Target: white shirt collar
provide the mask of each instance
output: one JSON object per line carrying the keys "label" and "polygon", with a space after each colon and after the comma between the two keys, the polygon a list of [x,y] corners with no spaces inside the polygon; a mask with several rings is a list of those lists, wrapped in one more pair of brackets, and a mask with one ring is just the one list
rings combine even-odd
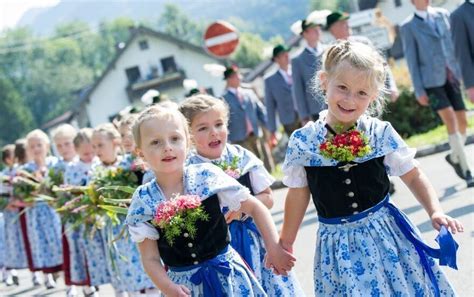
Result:
{"label": "white shirt collar", "polygon": [[428,5],[427,10],[421,10],[415,9],[415,13],[424,20],[427,18],[428,14],[429,13],[433,13],[433,9],[429,6]]}
{"label": "white shirt collar", "polygon": [[286,71],[281,68],[278,69],[278,70],[284,77],[291,76],[291,68],[288,68],[288,71]]}
{"label": "white shirt collar", "polygon": [[227,90],[231,92],[235,95],[237,94],[237,88],[228,87]]}
{"label": "white shirt collar", "polygon": [[316,46],[316,48],[311,48],[306,42],[305,48],[311,52],[312,53],[316,55],[320,55],[323,51],[321,44],[318,42]]}

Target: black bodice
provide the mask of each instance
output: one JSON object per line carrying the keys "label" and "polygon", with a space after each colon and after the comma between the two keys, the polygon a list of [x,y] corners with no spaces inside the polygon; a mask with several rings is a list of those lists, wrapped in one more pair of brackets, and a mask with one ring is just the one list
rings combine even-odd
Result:
{"label": "black bodice", "polygon": [[341,163],[336,166],[316,167],[305,167],[308,183],[318,215],[325,218],[332,218],[352,215],[365,210],[375,205],[382,200],[387,194],[389,190],[390,184],[383,161],[385,156],[372,159],[362,163]]}
{"label": "black bodice", "polygon": [[254,193],[250,178],[250,175],[248,171],[247,173],[246,173],[238,178],[237,181],[242,185],[246,187],[250,190],[251,195],[255,195],[255,193]]}
{"label": "black bodice", "polygon": [[163,231],[157,227],[160,233],[160,237],[158,241],[158,246],[161,258],[166,265],[174,267],[180,267],[199,264],[200,262],[211,259],[218,255],[230,242],[230,238],[227,225],[224,217],[221,211],[217,195],[214,195],[202,201],[202,206],[204,210],[209,216],[209,220],[205,221],[199,220],[196,223],[197,232],[193,240],[188,233],[182,233],[181,236],[175,238],[172,246],[170,246],[164,235]]}

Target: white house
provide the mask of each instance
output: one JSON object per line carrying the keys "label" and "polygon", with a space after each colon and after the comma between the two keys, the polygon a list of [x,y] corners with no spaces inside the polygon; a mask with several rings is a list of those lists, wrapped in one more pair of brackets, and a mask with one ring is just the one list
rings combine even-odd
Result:
{"label": "white house", "polygon": [[160,94],[166,94],[171,100],[178,101],[189,91],[183,88],[183,79],[193,79],[197,81],[199,87],[205,87],[210,94],[222,94],[225,86],[222,77],[213,76],[202,68],[206,64],[220,64],[219,60],[211,56],[202,48],[160,32],[155,31],[145,27],[134,28],[129,39],[116,55],[98,80],[78,94],[78,100],[67,113],[47,124],[42,128],[49,129],[63,122],[76,122],[78,127],[93,126],[107,122],[119,112],[128,106],[138,101],[145,92],[151,89],[159,90]]}

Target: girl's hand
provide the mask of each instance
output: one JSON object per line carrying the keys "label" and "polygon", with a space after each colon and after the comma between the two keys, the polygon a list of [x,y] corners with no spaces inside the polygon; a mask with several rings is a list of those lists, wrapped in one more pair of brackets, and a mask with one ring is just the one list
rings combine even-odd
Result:
{"label": "girl's hand", "polygon": [[449,231],[449,228],[454,235],[457,232],[462,232],[464,231],[462,223],[455,219],[447,215],[442,212],[434,212],[431,216],[431,218],[432,224],[435,229],[439,231],[442,225],[446,226]]}
{"label": "girl's hand", "polygon": [[242,216],[242,212],[238,211],[230,211],[225,215],[226,223],[229,224],[234,220],[240,220],[241,216]]}
{"label": "girl's hand", "polygon": [[173,283],[167,288],[166,293],[164,290],[163,292],[164,296],[175,297],[186,297],[191,296],[191,292],[186,286]]}
{"label": "girl's hand", "polygon": [[280,239],[279,243],[282,248],[292,254],[293,254],[293,245],[290,243],[283,241],[280,237]]}
{"label": "girl's hand", "polygon": [[288,275],[288,272],[291,270],[295,263],[296,259],[291,253],[283,249],[281,245],[274,245],[276,246],[267,249],[267,253],[265,261],[265,267],[274,269],[275,274],[280,275]]}

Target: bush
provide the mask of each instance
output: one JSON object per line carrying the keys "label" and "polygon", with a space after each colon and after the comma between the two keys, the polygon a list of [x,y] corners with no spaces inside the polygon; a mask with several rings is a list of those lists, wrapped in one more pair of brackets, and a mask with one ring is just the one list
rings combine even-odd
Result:
{"label": "bush", "polygon": [[399,86],[400,96],[396,102],[392,102],[387,105],[386,110],[382,116],[383,120],[389,121],[400,135],[404,138],[407,138],[413,135],[423,133],[433,129],[442,124],[441,120],[433,110],[429,107],[424,107],[419,105],[416,100],[414,93],[405,86]]}

